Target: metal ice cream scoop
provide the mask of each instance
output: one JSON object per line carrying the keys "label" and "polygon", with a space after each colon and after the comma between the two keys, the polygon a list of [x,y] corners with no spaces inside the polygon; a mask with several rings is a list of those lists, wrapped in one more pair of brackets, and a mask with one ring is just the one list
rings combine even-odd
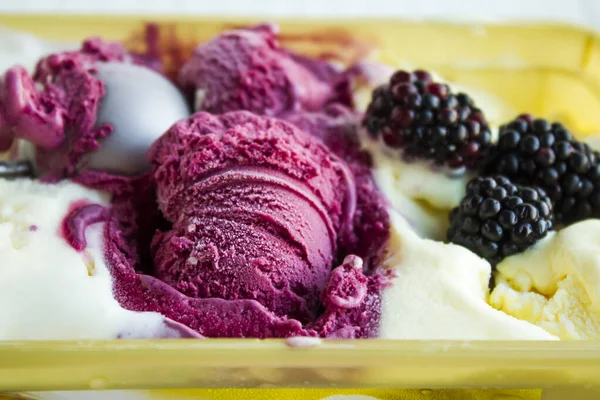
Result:
{"label": "metal ice cream scoop", "polygon": [[[189,116],[189,107],[183,95],[172,83],[159,73],[144,67],[132,64],[110,62],[97,64],[97,76],[104,84],[106,92],[99,104],[96,125],[109,124],[113,127],[112,134],[102,141],[99,151],[90,154],[84,167],[125,175],[134,175],[149,169],[150,165],[146,158],[146,153],[152,142],[165,132],[175,122]],[[32,166],[25,162],[17,161],[0,164],[0,177],[11,178],[33,174]]]}
{"label": "metal ice cream scoop", "polygon": [[129,175],[138,174],[151,166],[146,158],[146,153],[151,144],[175,122],[189,116],[189,107],[183,95],[173,84],[160,74],[147,68],[132,64],[110,62],[98,64],[97,77],[105,84],[106,94],[101,100],[97,116],[97,124],[110,124],[113,128],[112,134],[103,141],[99,150],[91,155],[87,168]]}

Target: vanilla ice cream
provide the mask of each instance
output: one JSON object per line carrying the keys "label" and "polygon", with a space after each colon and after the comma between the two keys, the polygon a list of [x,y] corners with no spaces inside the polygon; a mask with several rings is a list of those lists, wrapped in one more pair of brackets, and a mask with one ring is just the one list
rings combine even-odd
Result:
{"label": "vanilla ice cream", "polygon": [[491,295],[490,301],[493,306],[517,318],[531,322],[562,339],[600,339],[600,220],[590,219],[570,226],[558,232],[553,232],[527,252],[507,258],[497,266],[496,286]]}
{"label": "vanilla ice cream", "polygon": [[544,330],[528,322],[519,320],[493,308],[487,302],[489,281],[491,274],[490,264],[465,248],[451,244],[446,244],[418,237],[399,214],[392,212],[392,234],[390,242],[391,255],[384,264],[385,268],[393,269],[396,276],[382,294],[380,337],[384,339],[449,339],[472,340],[486,339],[499,340],[556,340],[557,338]]}
{"label": "vanilla ice cream", "polygon": [[49,339],[110,339],[120,337],[148,337],[169,336],[170,325],[175,326],[172,320],[165,325],[165,318],[157,313],[138,313],[123,309],[113,297],[111,276],[104,261],[103,250],[103,223],[92,224],[87,230],[87,247],[80,253],[69,245],[61,233],[63,219],[72,207],[83,202],[102,205],[108,205],[110,198],[106,193],[91,190],[70,182],[48,185],[28,180],[8,181],[0,179],[0,252],[2,259],[0,266],[0,321],[0,340]]}
{"label": "vanilla ice cream", "polygon": [[430,166],[422,162],[404,162],[399,154],[390,154],[385,151],[383,145],[368,137],[367,133],[362,130],[361,139],[364,147],[370,152],[375,167],[373,173],[379,189],[383,192],[392,207],[406,218],[415,231],[424,237],[439,240],[444,240],[448,226],[448,211],[457,205],[464,195],[467,182],[470,175],[464,174],[452,176],[441,171],[436,171]]}

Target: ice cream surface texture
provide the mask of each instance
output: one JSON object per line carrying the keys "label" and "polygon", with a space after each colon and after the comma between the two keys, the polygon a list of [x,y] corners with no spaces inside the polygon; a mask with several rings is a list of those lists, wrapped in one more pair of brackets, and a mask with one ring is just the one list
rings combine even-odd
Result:
{"label": "ice cream surface texture", "polygon": [[189,115],[188,107],[180,90],[154,69],[156,63],[127,52],[120,43],[104,41],[96,37],[85,41],[79,50],[48,55],[39,61],[32,76],[23,66],[18,65],[8,69],[0,82],[0,151],[8,150],[17,139],[25,139],[35,146],[34,160],[37,174],[48,181],[71,177],[91,169],[97,170],[99,174],[110,173],[135,175],[151,168],[144,154],[150,144],[175,121]]}
{"label": "ice cream surface texture", "polygon": [[[79,252],[71,246],[65,237],[64,220],[70,212],[85,204],[101,208],[109,207],[110,196],[105,193],[88,189],[76,184],[66,182],[50,185],[24,180],[12,182],[0,180],[0,252],[2,256],[0,269],[0,340],[37,339],[110,339],[130,337],[180,337],[178,330],[188,330],[156,313],[140,313],[124,310],[113,297],[112,278],[105,261],[103,243],[104,222],[93,223],[77,233],[83,233],[84,246]],[[74,227],[83,224],[81,220],[75,222]]]}
{"label": "ice cream surface texture", "polygon": [[269,116],[276,116],[288,111],[306,110],[311,111],[317,110],[336,97],[335,82],[342,76],[332,65],[293,54],[280,46],[277,38],[278,26],[271,24],[265,24],[249,29],[231,30],[204,44],[199,45],[190,59],[180,71],[179,80],[184,89],[195,96],[195,109],[218,113],[229,111],[244,110]]}
{"label": "ice cream surface texture", "polygon": [[156,166],[154,174],[158,189],[158,205],[165,216],[173,225],[173,229],[154,238],[154,250],[157,276],[192,297],[217,297],[227,299],[256,299],[279,315],[289,315],[306,321],[314,318],[318,305],[318,298],[327,281],[339,241],[351,227],[356,202],[355,183],[347,166],[324,146],[308,134],[286,123],[242,111],[215,116],[205,113],[197,113],[190,119],[176,123],[151,149],[150,156]]}
{"label": "ice cream surface texture", "polygon": [[487,303],[488,285],[491,274],[490,264],[461,246],[442,243],[418,237],[401,215],[392,212],[392,233],[390,247],[393,251],[384,263],[385,267],[391,269],[395,277],[383,291],[379,337],[386,339],[447,339],[470,340],[492,339],[499,340],[556,340],[557,338],[531,323],[521,321],[493,308]]}
{"label": "ice cream surface texture", "polygon": [[497,284],[491,295],[491,305],[515,317],[535,324],[563,340],[584,339],[597,339],[600,335],[600,251],[600,220],[592,219],[572,225],[550,236],[528,252],[505,259],[499,266],[496,278]]}
{"label": "ice cream surface texture", "polygon": [[[74,142],[60,138],[67,131],[60,125],[51,133],[24,129],[17,123],[24,113],[13,107],[5,132],[10,138],[32,133],[32,142],[56,139],[56,143],[39,144],[35,156],[45,155],[56,161],[49,169],[59,171],[55,178],[78,173],[72,180],[93,188],[105,190],[112,195],[109,208],[94,204],[68,213],[72,228],[63,236],[75,251],[82,251],[91,245],[85,234],[102,225],[104,261],[112,281],[113,296],[119,305],[137,315],[160,313],[180,336],[237,337],[284,337],[289,336],[372,337],[377,334],[379,311],[379,292],[386,279],[374,270],[383,256],[388,235],[388,218],[384,202],[372,179],[369,155],[361,151],[356,128],[361,116],[342,102],[320,109],[336,91],[337,70],[326,62],[293,54],[278,46],[275,27],[269,25],[226,33],[214,40],[220,46],[242,40],[240,49],[252,54],[236,65],[245,73],[249,60],[261,61],[254,53],[264,44],[271,53],[272,69],[257,68],[269,75],[281,65],[285,88],[296,99],[279,110],[290,123],[244,110],[215,115],[202,112],[174,124],[147,153],[155,168],[151,175],[123,176],[86,171],[87,150],[104,149],[111,140],[83,141],[91,146],[72,159]],[[61,93],[54,108],[58,119],[77,123],[76,115],[101,122],[92,129],[105,125],[112,135],[112,109],[101,104],[114,90],[103,81],[104,67],[121,67],[135,60],[116,44],[94,40],[85,42],[81,50],[46,56],[38,65],[36,75],[45,81],[28,92],[32,101],[53,93]],[[60,76],[73,73],[99,90],[93,102],[88,91],[68,92]],[[24,69],[12,68],[5,76],[6,88],[19,87],[11,74],[29,79]],[[279,91],[282,86],[266,87],[257,99],[266,99],[272,90]],[[111,158],[105,158],[104,170],[113,173]],[[16,104],[9,89],[4,104]],[[47,118],[49,110],[41,107],[39,117]],[[84,114],[68,113],[71,105]],[[258,113],[271,114],[266,110],[253,110]],[[190,64],[206,60],[194,58]],[[83,135],[87,130],[75,127]],[[209,75],[221,71],[213,68]]]}
{"label": "ice cream surface texture", "polygon": [[2,39],[0,46],[0,72],[3,73],[11,67],[18,64],[24,66],[27,71],[32,72],[40,58],[42,58],[52,53],[61,51],[70,50],[77,47],[77,44],[61,42],[52,42],[27,33],[4,28],[0,28],[0,36]]}
{"label": "ice cream surface texture", "polygon": [[[114,43],[105,43],[98,39],[90,39],[84,43],[81,50],[50,55],[39,62],[33,77],[23,68],[19,66],[13,67],[6,72],[0,85],[0,103],[2,107],[0,118],[0,148],[5,151],[15,138],[21,138],[33,142],[37,147],[36,161],[39,169],[53,176],[55,179],[74,174],[82,157],[89,152],[98,148],[98,141],[110,134],[112,128],[108,125],[95,126],[95,118],[100,99],[105,93],[103,83],[92,75],[94,63],[101,61],[123,61],[127,56],[121,45]],[[43,90],[38,90],[35,83],[42,84]]]}
{"label": "ice cream surface texture", "polygon": [[389,204],[376,183],[373,175],[374,171],[371,154],[362,147],[359,135],[359,126],[361,118],[361,114],[341,104],[332,104],[320,111],[312,112],[302,111],[285,114],[285,120],[322,141],[333,153],[346,162],[354,178],[356,190],[356,208],[354,213],[353,224],[348,240],[344,242],[342,252],[348,254],[357,255],[362,258],[365,271],[371,271],[379,265],[382,259],[389,236],[389,219],[388,210]]}

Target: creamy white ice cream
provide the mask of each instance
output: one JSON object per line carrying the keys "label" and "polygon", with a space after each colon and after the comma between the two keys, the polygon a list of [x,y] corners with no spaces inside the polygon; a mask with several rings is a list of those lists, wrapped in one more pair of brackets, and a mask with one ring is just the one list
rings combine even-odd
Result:
{"label": "creamy white ice cream", "polygon": [[413,339],[425,340],[446,339],[469,340],[489,339],[494,340],[556,340],[557,338],[544,330],[528,322],[519,320],[493,308],[487,303],[488,291],[488,284],[491,274],[490,264],[465,248],[421,238],[417,236],[403,218],[395,212],[391,212],[392,234],[389,247],[391,254],[384,264],[385,268],[392,269],[396,276],[389,287],[385,288],[382,294],[380,337],[384,339]]}
{"label": "creamy white ice cream", "polygon": [[374,165],[373,175],[378,186],[394,209],[404,216],[416,232],[425,237],[438,240],[444,240],[448,224],[448,212],[458,204],[464,195],[467,182],[470,176],[469,174],[464,174],[452,176],[441,171],[434,171],[431,166],[421,162],[408,163],[403,161],[400,155],[387,153],[381,144],[367,136],[363,129],[361,139],[364,147],[370,152]]}
{"label": "creamy white ice cream", "polygon": [[63,220],[71,205],[80,201],[104,205],[109,203],[110,197],[103,192],[91,190],[70,182],[48,185],[28,180],[8,181],[0,179],[0,325],[0,340],[53,339],[108,339],[120,337],[148,337],[169,336],[164,317],[157,313],[139,313],[123,309],[113,297],[111,276],[104,261],[103,250],[103,222],[92,225],[86,230],[87,248],[79,253],[70,246],[61,234]]}

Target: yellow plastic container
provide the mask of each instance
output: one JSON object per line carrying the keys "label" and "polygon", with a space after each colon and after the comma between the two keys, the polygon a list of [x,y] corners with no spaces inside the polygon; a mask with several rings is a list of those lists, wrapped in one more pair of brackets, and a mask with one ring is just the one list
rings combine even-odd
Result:
{"label": "yellow plastic container", "polygon": [[[546,343],[542,342],[386,341],[380,340],[326,341],[309,348],[292,348],[280,340],[211,340],[168,340],[33,342],[0,342],[0,392],[42,391],[46,390],[163,389],[143,392],[152,398],[198,398],[317,399],[337,393],[373,395],[383,399],[545,399],[574,398],[576,388],[581,391],[577,396],[600,396],[600,341]],[[434,70],[454,83],[492,94],[509,107],[502,108],[492,122],[501,123],[524,111],[563,122],[581,136],[600,134],[600,35],[576,27],[557,25],[453,25],[377,20],[311,21],[280,21],[285,44],[303,52],[333,54],[341,61],[350,62],[363,57],[377,58],[396,65],[405,64]],[[94,35],[126,41],[132,47],[141,47],[145,21],[160,21],[163,31],[187,44],[187,51],[197,42],[210,38],[225,28],[257,21],[210,19],[67,16],[6,16],[0,16],[0,25],[33,33],[49,39],[76,41]],[[240,389],[216,390],[191,388],[229,387],[301,387],[364,388],[341,390],[301,390],[269,389],[246,391]],[[411,388],[419,390],[376,389],[381,387]],[[532,388],[536,390],[505,390],[500,388]],[[167,46],[169,37],[162,37],[161,46]],[[125,398],[122,391],[109,398]],[[471,388],[478,390],[432,390]],[[559,397],[562,389],[568,397]]]}

